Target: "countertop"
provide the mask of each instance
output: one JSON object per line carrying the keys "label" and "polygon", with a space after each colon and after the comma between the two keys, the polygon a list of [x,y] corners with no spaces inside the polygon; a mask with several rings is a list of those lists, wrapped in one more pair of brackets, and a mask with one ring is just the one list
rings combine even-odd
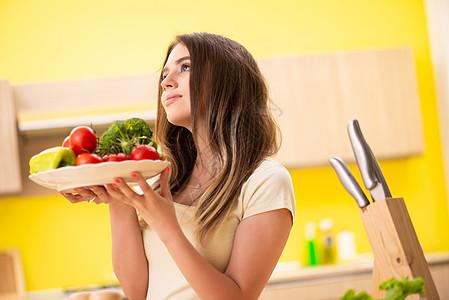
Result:
{"label": "countertop", "polygon": [[[363,254],[358,256],[355,260],[345,263],[308,267],[301,266],[300,262],[295,261],[278,263],[274,271],[267,284],[267,288],[274,288],[281,285],[286,285],[294,283],[307,283],[313,281],[331,280],[333,278],[343,278],[346,276],[368,276],[372,273],[373,259],[370,254]],[[53,290],[35,291],[31,291],[27,293],[27,299],[37,299],[60,300],[67,299],[68,293],[61,289],[51,289]],[[449,252],[435,252],[425,254],[429,266],[449,263]],[[119,287],[114,289],[120,291]]]}
{"label": "countertop", "polygon": [[[303,267],[300,263],[295,261],[289,262],[279,262],[268,282],[270,284],[295,280],[309,280],[318,278],[322,279],[328,277],[342,276],[350,274],[363,274],[372,272],[373,264],[374,260],[372,254],[362,254],[357,256],[357,258],[352,261],[344,263],[340,263],[329,265],[324,265],[309,267]],[[435,252],[424,254],[429,265],[429,266],[434,265],[449,263],[449,252]]]}

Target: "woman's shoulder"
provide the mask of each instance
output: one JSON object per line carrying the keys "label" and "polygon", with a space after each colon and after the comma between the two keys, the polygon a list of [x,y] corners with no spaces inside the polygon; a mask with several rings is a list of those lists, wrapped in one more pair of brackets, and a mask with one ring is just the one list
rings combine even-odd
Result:
{"label": "woman's shoulder", "polygon": [[260,163],[260,164],[254,171],[250,177],[248,178],[248,182],[252,181],[256,181],[262,177],[267,177],[282,178],[292,180],[288,171],[282,164],[277,161],[273,159],[268,159],[268,158],[264,160]]}
{"label": "woman's shoulder", "polygon": [[292,181],[290,174],[286,168],[280,163],[272,159],[265,159],[255,170],[242,187],[240,202],[241,200],[242,215],[242,219],[259,213],[281,208],[286,208],[290,210],[294,219],[295,211],[295,200]]}
{"label": "woman's shoulder", "polygon": [[282,164],[277,161],[273,159],[264,159],[249,177],[243,186],[242,192],[251,192],[259,188],[260,186],[268,184],[270,186],[279,188],[283,188],[292,189],[292,180],[289,172]]}

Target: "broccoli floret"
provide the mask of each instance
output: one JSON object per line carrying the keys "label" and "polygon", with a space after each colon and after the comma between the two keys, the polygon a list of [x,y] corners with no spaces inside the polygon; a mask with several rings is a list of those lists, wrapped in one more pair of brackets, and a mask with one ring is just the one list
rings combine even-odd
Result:
{"label": "broccoli floret", "polygon": [[148,123],[140,118],[131,118],[126,120],[115,120],[110,126],[107,131],[105,131],[99,140],[99,154],[101,155],[121,153],[120,152],[130,155],[132,149],[138,145],[145,144],[149,144],[157,148],[157,144],[154,140],[152,131]]}

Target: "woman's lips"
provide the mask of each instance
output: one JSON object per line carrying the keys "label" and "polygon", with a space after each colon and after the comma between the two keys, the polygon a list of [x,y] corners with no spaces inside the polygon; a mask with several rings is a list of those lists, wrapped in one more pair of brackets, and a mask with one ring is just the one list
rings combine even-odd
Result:
{"label": "woman's lips", "polygon": [[170,94],[166,97],[165,102],[165,106],[167,107],[173,103],[177,100],[183,96],[179,94]]}

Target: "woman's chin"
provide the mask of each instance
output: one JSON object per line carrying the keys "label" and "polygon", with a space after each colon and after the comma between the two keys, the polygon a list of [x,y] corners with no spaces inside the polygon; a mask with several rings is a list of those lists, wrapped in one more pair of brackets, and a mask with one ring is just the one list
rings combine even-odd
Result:
{"label": "woman's chin", "polygon": [[167,118],[170,124],[171,123],[173,125],[186,128],[186,130],[187,128],[190,132],[192,127],[190,118],[187,120],[184,118],[175,117],[168,115],[167,114]]}

